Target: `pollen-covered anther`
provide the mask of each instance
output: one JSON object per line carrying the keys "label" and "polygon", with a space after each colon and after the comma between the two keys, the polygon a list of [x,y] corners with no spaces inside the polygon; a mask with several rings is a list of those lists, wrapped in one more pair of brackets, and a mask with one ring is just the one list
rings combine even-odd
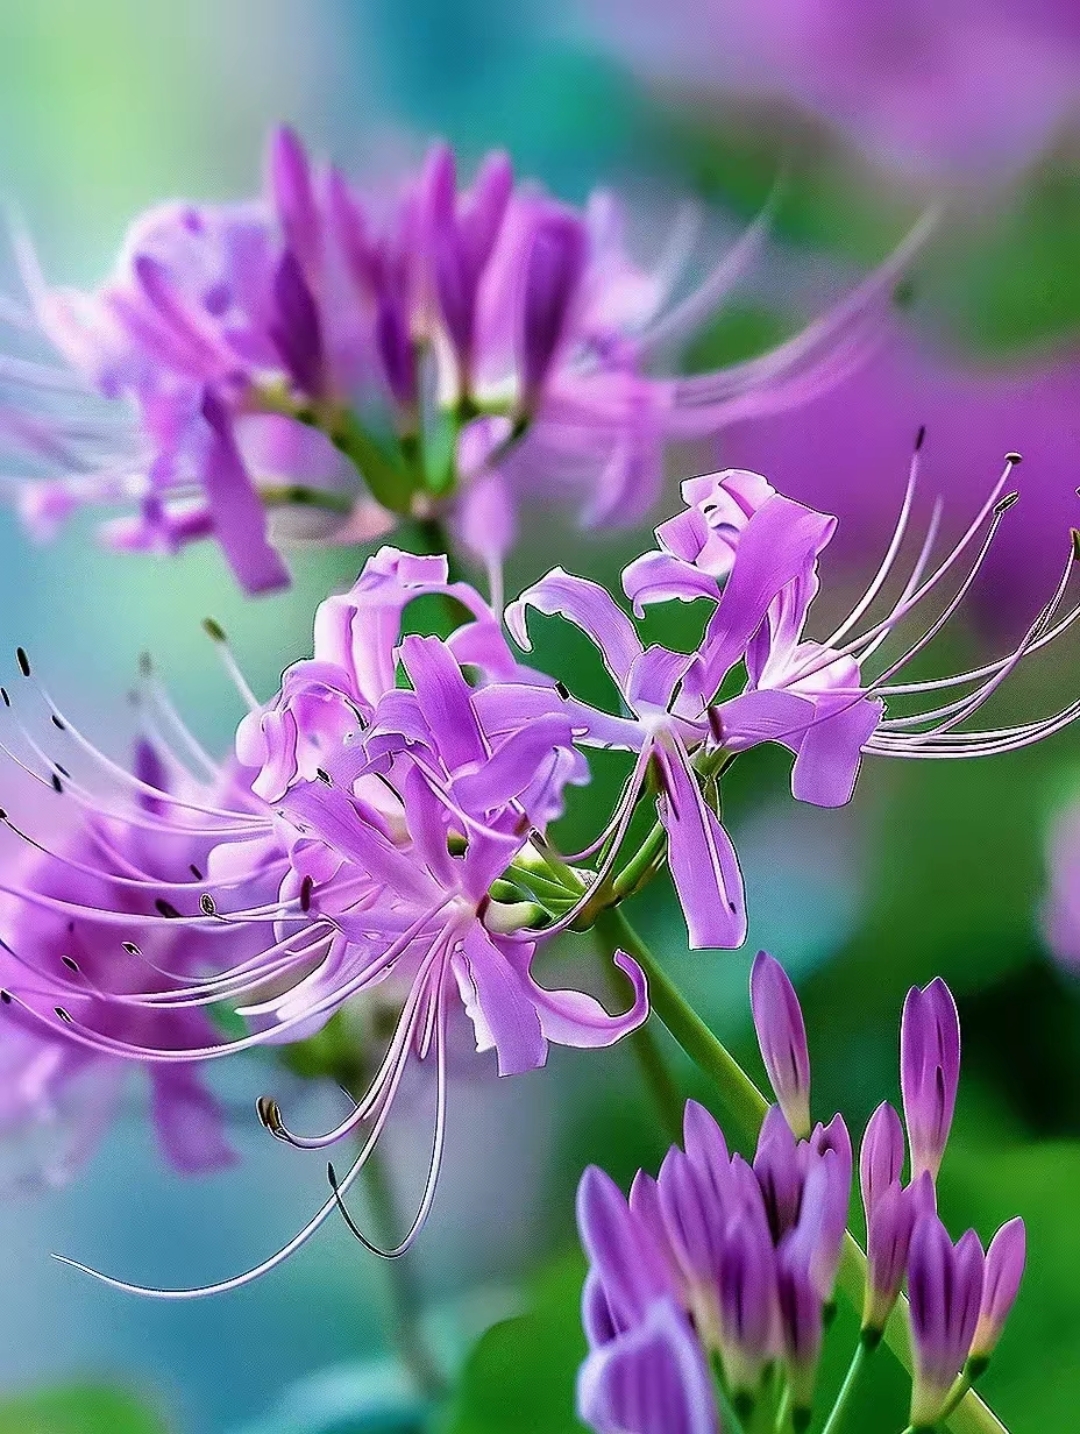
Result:
{"label": "pollen-covered anther", "polygon": [[256,1099],[256,1113],[261,1124],[273,1135],[279,1139],[285,1139],[285,1128],[279,1104],[273,1096],[263,1095]]}

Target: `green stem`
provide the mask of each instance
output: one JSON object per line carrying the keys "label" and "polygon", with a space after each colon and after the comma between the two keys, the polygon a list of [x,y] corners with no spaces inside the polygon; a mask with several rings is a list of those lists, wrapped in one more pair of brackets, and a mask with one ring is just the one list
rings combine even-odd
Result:
{"label": "green stem", "polygon": [[[433,1404],[447,1392],[445,1378],[424,1337],[421,1316],[422,1302],[416,1278],[416,1267],[407,1256],[382,1262],[386,1268],[391,1318],[391,1337],[401,1359],[412,1377],[418,1393]],[[364,1168],[367,1200],[376,1242],[389,1247],[396,1240],[395,1203],[389,1174],[379,1152],[373,1150]]]}
{"label": "green stem", "polygon": [[293,506],[316,508],[339,514],[349,514],[352,510],[355,500],[350,496],[296,484],[260,485],[257,492],[264,505],[271,508]]}
{"label": "green stem", "polygon": [[[676,1082],[668,1068],[651,1027],[652,1017],[648,1021],[633,1032],[627,1040],[638,1063],[644,1083],[656,1107],[667,1138],[675,1143],[682,1139],[682,1116],[684,1101]],[[610,988],[620,1007],[625,1006],[629,983],[624,975],[611,961],[607,942],[597,935],[604,972]]]}
{"label": "green stem", "polygon": [[[754,1142],[769,1105],[764,1096],[678,990],[618,908],[601,912],[595,927],[608,943],[608,950],[623,949],[637,960],[648,980],[651,1007],[684,1051],[713,1082],[724,1108],[745,1140]],[[969,1391],[947,1419],[953,1434],[1007,1434],[1005,1427],[974,1391]],[[856,1312],[861,1312],[866,1280],[866,1257],[852,1234],[846,1233],[837,1284]],[[902,1296],[886,1327],[884,1340],[909,1374],[912,1366],[908,1337],[907,1302]]]}
{"label": "green stem", "polygon": [[840,1428],[849,1402],[864,1369],[869,1352],[865,1342],[859,1341],[834,1405],[821,1434],[836,1434]]}

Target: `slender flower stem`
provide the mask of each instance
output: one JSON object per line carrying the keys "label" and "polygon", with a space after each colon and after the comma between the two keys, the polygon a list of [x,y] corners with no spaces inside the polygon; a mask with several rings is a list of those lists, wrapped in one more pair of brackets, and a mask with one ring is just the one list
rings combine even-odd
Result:
{"label": "slender flower stem", "polygon": [[836,1434],[840,1428],[849,1402],[865,1367],[869,1351],[865,1343],[861,1339],[857,1346],[834,1405],[822,1430],[822,1434]]}
{"label": "slender flower stem", "polygon": [[[391,1319],[391,1336],[401,1360],[412,1377],[418,1392],[424,1399],[435,1402],[446,1393],[446,1382],[437,1362],[424,1337],[421,1318],[421,1298],[416,1279],[416,1267],[407,1257],[380,1262],[386,1267]],[[395,1203],[389,1173],[379,1151],[375,1150],[369,1157],[364,1169],[366,1193],[375,1239],[388,1247],[396,1240]]]}
{"label": "slender flower stem", "polygon": [[[597,933],[605,939],[609,952],[619,947],[635,958],[648,979],[651,1007],[684,1051],[713,1082],[725,1110],[744,1139],[754,1142],[769,1105],[764,1096],[688,1003],[618,908],[602,912],[596,922]],[[974,1391],[968,1391],[946,1420],[953,1434],[1007,1434],[1005,1427]],[[862,1308],[866,1277],[866,1256],[850,1232],[845,1237],[838,1278],[839,1287],[857,1313]],[[907,1302],[902,1296],[886,1327],[884,1340],[905,1369],[911,1373],[911,1357],[908,1336]]]}

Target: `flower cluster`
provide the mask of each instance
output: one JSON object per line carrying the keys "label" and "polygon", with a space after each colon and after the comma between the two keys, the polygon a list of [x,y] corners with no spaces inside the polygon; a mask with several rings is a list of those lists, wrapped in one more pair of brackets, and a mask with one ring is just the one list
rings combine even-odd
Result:
{"label": "flower cluster", "polygon": [[[259,1116],[275,1137],[305,1149],[325,1149],[355,1134],[362,1150],[316,1216],[282,1252],[216,1289],[234,1287],[278,1263],[338,1208],[383,1131],[408,1064],[433,1064],[437,1096],[429,1179],[399,1251],[409,1248],[433,1201],[445,1130],[448,1018],[459,1005],[503,1075],[543,1066],[549,1044],[608,1046],[646,1018],[646,977],[626,953],[613,953],[631,983],[629,1009],[613,1016],[584,989],[547,990],[532,971],[539,947],[565,929],[582,930],[668,866],[694,947],[737,947],[746,936],[745,896],[734,846],[720,818],[723,774],[751,746],[775,741],[793,752],[792,789],[798,799],[830,807],[850,798],[863,754],[948,757],[1007,751],[1058,729],[1079,709],[1010,729],[971,732],[966,725],[1028,653],[1048,643],[1076,614],[1058,615],[1069,571],[1020,644],[1000,660],[951,678],[894,684],[890,679],[936,635],[967,592],[1008,506],[1011,459],[956,548],[935,559],[936,510],[909,572],[893,579],[914,502],[915,472],[892,544],[873,583],[841,625],[822,641],[804,632],[835,520],[779,495],[760,475],[730,470],[685,484],[686,510],[657,529],[657,547],[628,565],[622,582],[636,608],[669,598],[705,602],[705,633],[690,653],[642,643],[635,622],[602,587],[556,569],[508,606],[504,626],[527,652],[529,610],[561,615],[593,638],[621,697],[621,711],[607,712],[573,696],[563,682],[522,662],[496,613],[470,585],[450,580],[447,559],[382,548],[347,593],[327,599],[316,612],[313,655],[286,670],[278,694],[261,704],[237,675],[251,709],[238,728],[235,757],[222,766],[208,758],[150,677],[142,702],[159,775],[131,774],[98,753],[36,683],[24,652],[18,657],[44,736],[8,695],[9,758],[87,812],[73,848],[38,853],[28,873],[2,881],[17,914],[4,967],[5,1014],[51,1059],[145,1064],[167,1109],[191,1115],[194,1063],[311,1038],[344,1009],[376,999],[393,1014],[386,1052],[353,1090],[354,1106],[332,1130],[306,1135],[291,1129],[274,1098],[260,1100]],[[597,839],[582,854],[559,853],[555,828],[569,791],[589,780],[588,752],[599,745],[627,753],[626,787]],[[771,1119],[758,1164],[788,1183],[815,1164],[832,1230],[832,1189],[846,1157],[834,1128],[811,1137],[812,1161]],[[963,559],[959,584],[897,657],[870,678],[866,662]],[[908,1112],[917,1172],[934,1170],[952,1106],[929,1125]],[[814,1248],[815,1289],[826,1301],[835,1272],[834,1250],[820,1253],[821,1231],[799,1237]],[[947,688],[963,695],[911,715],[893,715],[892,700]],[[809,1135],[802,1092],[775,1078],[798,1138]],[[440,636],[410,631],[416,598],[440,609]],[[774,1071],[803,1071],[799,1043],[768,1050]],[[242,1020],[242,1034],[205,1026],[204,1016],[225,1007]],[[777,1206],[770,1229],[777,1250],[793,1219]],[[639,815],[653,822],[636,848]]]}
{"label": "flower cluster", "polygon": [[79,505],[119,504],[137,511],[105,524],[104,537],[113,548],[171,553],[193,540],[214,535],[242,587],[251,594],[288,583],[275,537],[363,542],[390,528],[398,515],[452,521],[456,536],[496,574],[513,537],[517,500],[537,488],[579,496],[587,523],[633,522],[658,498],[664,449],[671,441],[708,435],[735,418],[783,410],[824,388],[859,362],[879,327],[893,282],[920,235],[830,314],[764,357],[713,373],[679,376],[656,370],[720,305],[763,237],[760,223],[695,287],[680,283],[691,248],[684,224],[652,270],[640,267],[627,252],[622,211],[610,195],[596,194],[582,212],[516,181],[507,156],[493,152],[463,190],[451,151],[439,144],[396,194],[361,193],[336,169],[315,167],[295,134],[284,128],[271,137],[264,197],[230,205],[165,203],[134,221],[110,279],[90,293],[49,287],[26,240],[17,246],[31,306],[4,313],[56,351],[51,363],[17,352],[0,360],[4,438],[30,466],[13,493],[32,530],[46,537]]}
{"label": "flower cluster", "polygon": [[[761,1050],[778,1101],[765,1116],[752,1163],[730,1153],[716,1120],[693,1101],[686,1106],[683,1148],[672,1147],[655,1179],[639,1171],[628,1197],[596,1166],[586,1171],[579,1190],[577,1217],[590,1264],[583,1300],[583,1317],[591,1351],[579,1375],[579,1413],[599,1434],[712,1434],[720,1428],[709,1364],[713,1361],[724,1397],[743,1418],[781,1399],[797,1431],[809,1428],[818,1360],[843,1248],[852,1177],[852,1146],[842,1117],[809,1128],[809,1059],[802,1015],[790,981],[774,958],[760,952],[752,971],[751,998]],[[937,1214],[934,1183],[951,1123],[959,1073],[959,1022],[945,983],[938,980],[908,995],[901,1030],[901,1079],[909,1158],[909,1182],[901,1182],[905,1156],[904,1126],[890,1104],[880,1105],[867,1127],[861,1148],[860,1175],[868,1238],[860,1360],[877,1346],[907,1278],[913,1373],[911,1424],[916,1431],[934,1428],[985,1369],[1018,1291],[1025,1258],[1024,1225],[1018,1218],[1001,1227],[986,1254],[973,1230],[954,1245]]]}

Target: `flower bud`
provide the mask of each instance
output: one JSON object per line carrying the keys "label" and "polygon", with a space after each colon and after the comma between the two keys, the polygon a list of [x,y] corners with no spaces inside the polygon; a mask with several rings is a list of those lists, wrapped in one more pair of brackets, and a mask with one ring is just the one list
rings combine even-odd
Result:
{"label": "flower bud", "polygon": [[982,1298],[977,1326],[969,1358],[969,1372],[973,1378],[981,1373],[1000,1339],[1008,1316],[1015,1301],[1024,1270],[1026,1254],[1026,1232],[1023,1220],[1017,1216],[1001,1227],[992,1240],[986,1258]]}
{"label": "flower bud", "polygon": [[912,988],[905,1002],[901,1027],[901,1082],[904,1112],[910,1149],[912,1182],[926,1169],[936,1179],[954,1114],[960,1067],[960,1030],[957,1009],[949,989],[939,977],[923,989]]}
{"label": "flower bud", "polygon": [[779,962],[763,951],[758,953],[752,969],[750,987],[754,1023],[763,1060],[776,1098],[794,1134],[801,1139],[810,1134],[810,1069],[804,1020],[794,988]]}

